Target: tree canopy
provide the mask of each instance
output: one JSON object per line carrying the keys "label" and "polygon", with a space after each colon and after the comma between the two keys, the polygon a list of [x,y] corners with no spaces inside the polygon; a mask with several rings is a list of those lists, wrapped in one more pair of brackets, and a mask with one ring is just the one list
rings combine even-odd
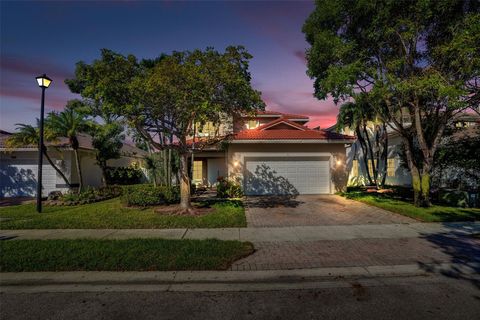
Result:
{"label": "tree canopy", "polygon": [[[405,145],[416,197],[415,202],[419,205],[428,205],[429,177],[436,148],[448,122],[455,113],[478,105],[480,68],[479,60],[480,44],[480,2],[473,0],[380,0],[376,1],[356,0],[317,0],[315,9],[305,23],[303,30],[311,46],[307,51],[308,73],[314,80],[315,95],[321,100],[331,96],[337,101],[355,98],[361,93],[366,94],[372,106],[378,106],[377,113],[387,123],[400,134]],[[414,143],[418,143],[421,154],[418,162],[412,154]],[[409,115],[412,123],[404,123],[399,115],[404,108]]]}
{"label": "tree canopy", "polygon": [[186,139],[193,134],[195,124],[205,124],[207,121],[217,126],[238,115],[254,112],[265,108],[259,92],[252,88],[248,61],[253,57],[241,46],[230,46],[222,53],[212,49],[175,52],[169,55],[162,54],[157,59],[140,61],[132,55],[125,56],[106,49],[101,50],[101,57],[90,64],[79,62],[76,67],[75,78],[66,81],[72,91],[80,94],[94,108],[113,117],[121,117],[147,141],[156,148],[161,150],[167,148],[176,149],[180,156],[182,207],[189,209],[189,180],[187,166],[187,157],[191,150],[191,145]]}

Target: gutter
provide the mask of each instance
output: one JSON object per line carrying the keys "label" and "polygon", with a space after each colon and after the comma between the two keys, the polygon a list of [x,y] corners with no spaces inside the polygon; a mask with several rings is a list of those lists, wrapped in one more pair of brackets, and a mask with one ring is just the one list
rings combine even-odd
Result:
{"label": "gutter", "polygon": [[303,139],[272,139],[270,140],[232,140],[228,143],[237,144],[242,144],[265,143],[277,143],[289,144],[294,143],[303,144],[320,143],[324,144],[343,143],[351,143],[355,141],[354,139],[311,139],[307,140]]}

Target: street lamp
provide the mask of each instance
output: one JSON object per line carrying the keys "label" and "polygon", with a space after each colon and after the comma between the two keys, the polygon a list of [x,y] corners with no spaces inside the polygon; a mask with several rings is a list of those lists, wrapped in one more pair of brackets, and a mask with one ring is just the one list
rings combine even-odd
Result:
{"label": "street lamp", "polygon": [[44,142],[43,144],[44,136],[44,107],[45,93],[45,89],[49,87],[52,81],[52,80],[45,75],[44,73],[43,75],[36,77],[37,82],[39,86],[42,89],[41,104],[40,125],[39,132],[38,159],[38,167],[37,184],[36,205],[36,209],[38,213],[42,213],[42,198],[41,200],[42,192],[42,174],[43,156],[43,152]]}

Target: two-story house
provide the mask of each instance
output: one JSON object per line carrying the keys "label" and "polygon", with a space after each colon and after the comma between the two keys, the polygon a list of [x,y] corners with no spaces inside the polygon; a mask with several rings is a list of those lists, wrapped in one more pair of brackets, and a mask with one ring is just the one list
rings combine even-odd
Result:
{"label": "two-story house", "polygon": [[[269,111],[265,111],[252,116],[244,116],[233,120],[229,130],[222,129],[227,137],[224,142],[200,148],[194,148],[193,173],[193,182],[198,185],[214,186],[219,177],[233,179],[241,183],[247,195],[286,194],[296,193],[301,194],[327,194],[335,192],[336,188],[341,187],[335,180],[339,176],[334,172],[344,170],[346,144],[354,143],[354,137],[317,129],[311,129],[306,126],[310,118],[306,116]],[[199,145],[203,138],[218,131],[208,124],[195,135]]]}

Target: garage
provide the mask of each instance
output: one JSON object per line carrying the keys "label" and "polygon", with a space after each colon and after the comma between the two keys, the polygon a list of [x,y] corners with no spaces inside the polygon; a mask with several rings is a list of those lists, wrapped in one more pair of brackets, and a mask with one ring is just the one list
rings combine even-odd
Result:
{"label": "garage", "polygon": [[[37,181],[37,165],[35,159],[17,159],[13,160],[7,159],[0,159],[0,197],[33,197],[36,195]],[[56,190],[56,171],[48,164],[43,164],[43,183],[43,196],[47,195],[51,191]]]}
{"label": "garage", "polygon": [[274,158],[245,158],[244,187],[246,195],[277,195],[300,194],[327,194],[331,193],[330,172],[330,161],[329,157],[286,157],[284,158],[276,157]]}

